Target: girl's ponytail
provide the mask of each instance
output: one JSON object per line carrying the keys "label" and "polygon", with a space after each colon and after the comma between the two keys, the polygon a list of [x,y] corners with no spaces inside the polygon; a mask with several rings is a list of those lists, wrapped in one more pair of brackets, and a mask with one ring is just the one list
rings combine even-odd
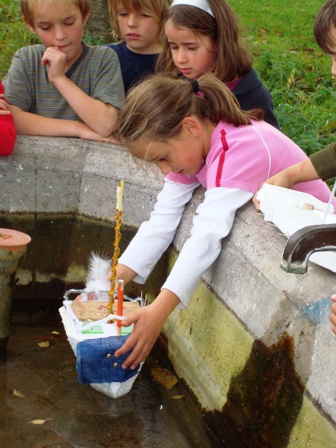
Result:
{"label": "girl's ponytail", "polygon": [[252,119],[261,119],[262,112],[259,108],[248,112],[242,111],[236,98],[225,85],[213,74],[205,74],[197,80],[181,79],[174,79],[159,75],[153,75],[130,90],[120,114],[118,129],[118,139],[128,147],[140,139],[148,141],[154,140],[161,141],[174,137],[180,132],[183,119],[189,116],[195,116],[202,120],[208,119],[216,126],[221,120],[236,126],[250,124]]}

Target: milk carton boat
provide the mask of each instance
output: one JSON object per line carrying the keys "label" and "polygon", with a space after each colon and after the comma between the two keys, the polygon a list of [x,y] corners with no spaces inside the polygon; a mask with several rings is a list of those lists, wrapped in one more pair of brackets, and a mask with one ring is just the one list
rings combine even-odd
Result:
{"label": "milk carton boat", "polygon": [[[123,316],[116,315],[116,304],[110,313],[108,308],[109,300],[109,291],[101,291],[93,293],[83,290],[71,289],[64,294],[63,306],[59,310],[69,342],[76,356],[76,366],[79,383],[89,384],[96,390],[112,398],[118,398],[127,394],[130,390],[141,369],[142,363],[137,366],[135,370],[121,368],[122,363],[128,356],[129,352],[117,358],[114,354],[126,341],[132,331],[132,327],[118,327],[117,322],[123,319],[140,307],[145,305],[145,300],[139,297],[134,299],[124,296],[123,307]],[[72,300],[77,297],[77,301]]]}

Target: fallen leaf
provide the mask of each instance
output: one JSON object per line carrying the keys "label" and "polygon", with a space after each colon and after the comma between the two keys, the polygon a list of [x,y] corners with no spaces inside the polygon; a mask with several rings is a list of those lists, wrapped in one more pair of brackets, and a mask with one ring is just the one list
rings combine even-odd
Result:
{"label": "fallen leaf", "polygon": [[42,341],[44,342],[40,342],[39,341],[38,346],[42,348],[46,348],[49,347],[49,341]]}
{"label": "fallen leaf", "polygon": [[36,419],[30,422],[31,423],[36,425],[40,425],[44,424],[47,420],[51,420],[50,418],[48,419]]}
{"label": "fallen leaf", "polygon": [[154,380],[158,382],[164,386],[168,389],[172,388],[178,381],[177,377],[169,371],[167,369],[161,368],[152,368],[151,370],[151,374]]}
{"label": "fallen leaf", "polygon": [[14,395],[21,398],[25,398],[25,395],[17,390],[15,388],[13,391],[13,395]]}
{"label": "fallen leaf", "polygon": [[171,396],[170,398],[176,400],[178,400],[185,397],[185,395],[173,395],[175,396]]}
{"label": "fallen leaf", "polygon": [[52,332],[51,334],[38,337],[37,340],[38,341],[52,341],[61,338],[61,336],[60,334],[56,332]]}

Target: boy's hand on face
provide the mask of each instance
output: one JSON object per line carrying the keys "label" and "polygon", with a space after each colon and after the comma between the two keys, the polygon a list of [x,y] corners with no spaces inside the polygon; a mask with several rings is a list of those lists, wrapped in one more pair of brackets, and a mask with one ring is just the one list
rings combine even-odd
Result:
{"label": "boy's hand on face", "polygon": [[58,47],[48,47],[45,52],[41,60],[42,66],[49,66],[48,75],[49,81],[53,83],[57,77],[65,75],[66,67],[66,54],[61,51]]}
{"label": "boy's hand on face", "polygon": [[4,95],[2,94],[0,94],[0,115],[9,115],[10,113],[9,109],[8,104],[3,98],[4,98]]}

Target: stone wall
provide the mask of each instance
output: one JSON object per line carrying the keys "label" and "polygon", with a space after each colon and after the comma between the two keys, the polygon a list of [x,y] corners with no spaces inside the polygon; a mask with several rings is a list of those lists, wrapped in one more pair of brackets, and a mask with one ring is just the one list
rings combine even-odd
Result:
{"label": "stone wall", "polygon": [[[311,263],[305,275],[288,274],[280,269],[281,255],[286,239],[275,227],[265,222],[262,215],[256,212],[252,204],[248,204],[238,211],[232,232],[223,243],[223,250],[214,265],[205,272],[187,310],[175,310],[165,324],[164,333],[168,340],[169,355],[177,372],[194,393],[203,409],[209,413],[218,412],[227,419],[249,408],[264,422],[266,415],[276,417],[280,411],[288,432],[286,446],[312,448],[336,446],[336,433],[334,423],[336,419],[336,340],[327,321],[319,325],[305,313],[308,306],[336,291],[335,274]],[[116,145],[102,144],[76,139],[29,137],[20,136],[12,156],[0,159],[0,211],[7,213],[22,212],[35,212],[75,213],[112,222],[114,218],[116,186],[121,179],[125,180],[123,220],[125,224],[138,227],[142,221],[148,218],[162,184],[161,175],[150,168],[145,169],[136,163],[125,148]],[[170,263],[174,260],[189,234],[194,213],[203,196],[203,190],[199,189],[187,207],[170,252]],[[236,412],[232,411],[237,395],[237,386],[246,403],[237,404]],[[254,409],[252,402],[259,399],[260,409]],[[283,404],[286,400],[291,404],[290,410]],[[246,381],[249,389],[244,389]]]}

